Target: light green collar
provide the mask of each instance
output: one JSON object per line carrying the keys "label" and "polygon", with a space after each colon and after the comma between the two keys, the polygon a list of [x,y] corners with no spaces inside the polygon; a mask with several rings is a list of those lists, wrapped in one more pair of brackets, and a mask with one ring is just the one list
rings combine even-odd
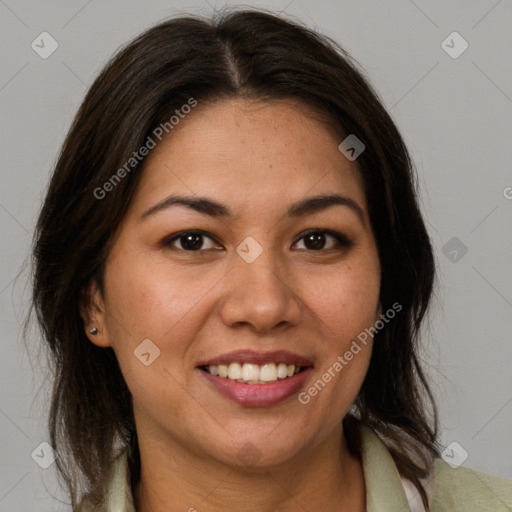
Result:
{"label": "light green collar", "polygon": [[410,510],[405,492],[398,471],[392,458],[387,448],[370,428],[363,426],[361,429],[361,452],[365,482],[366,490],[367,508],[367,512],[407,512]]}

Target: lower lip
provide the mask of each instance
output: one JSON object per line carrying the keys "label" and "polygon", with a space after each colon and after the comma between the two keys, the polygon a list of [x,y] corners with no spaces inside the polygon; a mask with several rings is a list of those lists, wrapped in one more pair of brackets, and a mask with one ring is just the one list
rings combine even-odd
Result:
{"label": "lower lip", "polygon": [[248,407],[261,407],[274,405],[284,401],[296,393],[304,384],[312,368],[308,367],[297,374],[282,380],[267,384],[250,384],[240,383],[235,380],[230,379],[213,375],[201,369],[197,369],[221,394],[239,404]]}

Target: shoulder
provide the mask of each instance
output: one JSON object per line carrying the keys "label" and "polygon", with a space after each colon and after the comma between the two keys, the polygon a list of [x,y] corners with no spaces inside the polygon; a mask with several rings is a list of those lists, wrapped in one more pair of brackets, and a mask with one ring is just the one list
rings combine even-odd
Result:
{"label": "shoulder", "polygon": [[457,512],[498,512],[512,511],[512,481],[489,475],[469,468],[461,467],[453,468],[441,458],[434,461],[434,472],[433,493],[430,508],[431,512],[440,512],[444,511]]}
{"label": "shoulder", "polygon": [[[512,481],[493,476],[461,466],[453,468],[441,458],[436,458],[428,478],[422,480],[428,495],[430,512],[512,512]],[[360,430],[362,437],[361,448],[364,473],[367,487],[367,508],[368,512],[409,510],[414,511],[425,511],[415,486],[400,475],[388,449],[378,435],[366,426],[362,426]]]}

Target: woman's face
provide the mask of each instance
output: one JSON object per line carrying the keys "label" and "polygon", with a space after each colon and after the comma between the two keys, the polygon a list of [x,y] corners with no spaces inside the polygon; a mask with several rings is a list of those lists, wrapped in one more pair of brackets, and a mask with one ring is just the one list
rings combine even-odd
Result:
{"label": "woman's face", "polygon": [[[349,358],[345,356],[355,338],[378,319],[380,279],[379,259],[369,220],[362,181],[355,162],[349,161],[338,149],[341,140],[324,125],[290,103],[273,101],[266,104],[238,99],[201,107],[201,102],[148,156],[141,180],[106,263],[104,295],[93,286],[92,291],[101,313],[94,309],[89,327],[98,326],[100,333],[89,339],[100,346],[112,346],[131,392],[139,437],[148,436],[162,447],[179,446],[194,454],[230,464],[273,465],[293,458],[339,432],[340,422],[357,396],[369,364],[371,339]],[[337,195],[347,199],[336,202],[309,201],[315,197]],[[171,202],[170,197],[180,195],[191,199],[191,206]],[[253,383],[236,381],[241,376]]]}

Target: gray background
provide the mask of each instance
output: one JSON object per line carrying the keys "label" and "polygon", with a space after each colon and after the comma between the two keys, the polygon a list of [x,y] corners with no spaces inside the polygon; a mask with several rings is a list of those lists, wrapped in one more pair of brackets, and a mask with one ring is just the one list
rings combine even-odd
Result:
{"label": "gray background", "polygon": [[[338,40],[363,66],[399,127],[414,158],[420,178],[422,206],[434,244],[439,272],[439,283],[424,340],[426,362],[440,406],[443,446],[455,441],[469,454],[463,465],[512,479],[512,283],[510,267],[512,251],[512,67],[512,4],[510,0],[454,1],[450,2],[418,0],[366,1],[286,0],[245,4],[285,11]],[[30,455],[47,438],[45,425],[49,384],[35,331],[29,339],[30,357],[19,331],[28,304],[27,271],[19,271],[28,255],[32,232],[48,177],[73,116],[88,87],[105,62],[120,45],[159,20],[184,11],[208,15],[224,2],[207,1],[32,1],[0,0],[0,19],[2,68],[0,82],[1,121],[0,228],[0,271],[1,391],[0,408],[1,448],[0,471],[0,512],[64,510],[53,466],[43,470]],[[51,56],[43,60],[30,45],[44,30],[50,33],[60,46]],[[455,30],[470,44],[459,58],[450,57],[440,44]],[[465,458],[461,448],[451,444],[455,458]],[[459,42],[448,40],[453,52],[461,48]]]}

